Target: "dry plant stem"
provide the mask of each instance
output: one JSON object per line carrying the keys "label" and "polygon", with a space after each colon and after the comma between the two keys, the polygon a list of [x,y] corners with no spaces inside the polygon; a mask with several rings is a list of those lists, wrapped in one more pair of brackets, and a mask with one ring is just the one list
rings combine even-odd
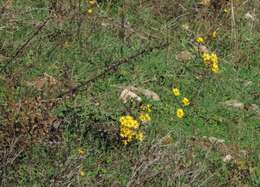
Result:
{"label": "dry plant stem", "polygon": [[142,50],[138,50],[137,52],[130,56],[126,58],[121,59],[112,63],[113,64],[108,65],[107,68],[100,73],[93,77],[89,79],[77,86],[70,90],[64,92],[60,94],[57,98],[63,98],[68,95],[73,95],[78,92],[81,91],[86,90],[90,84],[95,82],[99,79],[103,78],[110,73],[117,70],[119,66],[124,65],[122,64],[127,64],[132,62],[138,58],[144,55],[152,53],[154,50],[158,50],[166,48],[168,45],[168,43],[164,43],[154,47],[150,47]]}
{"label": "dry plant stem", "polygon": [[43,29],[47,24],[51,18],[52,17],[48,17],[38,28],[32,35],[32,36],[25,41],[16,51],[16,52],[4,66],[0,69],[0,73],[3,73],[1,72],[6,71],[7,67],[22,53],[29,44]]}
{"label": "dry plant stem", "polygon": [[234,0],[231,0],[230,7],[231,5],[231,28],[232,26],[231,30],[232,34],[231,32],[231,38],[232,38],[234,42],[233,46],[234,56],[238,56],[237,51],[238,53],[238,44],[237,40],[236,25],[235,17],[234,6]]}
{"label": "dry plant stem", "polygon": [[82,22],[81,13],[81,0],[78,0],[78,24],[77,33],[79,45],[80,51],[81,52],[82,45],[81,38],[81,26]]}
{"label": "dry plant stem", "polygon": [[122,43],[120,50],[121,56],[122,59],[124,55],[124,51],[125,35],[125,23],[126,25],[125,20],[125,1],[122,6],[120,14],[121,14],[121,27],[119,33],[119,38],[121,39]]}
{"label": "dry plant stem", "polygon": [[[130,179],[128,183],[127,182],[127,187],[133,187],[142,185],[141,182],[141,178],[142,180],[144,176],[143,176],[149,168],[151,166],[155,164],[164,156],[162,151],[161,148],[163,139],[161,139],[149,149],[147,154],[143,155],[141,159],[137,162],[133,169],[133,171]],[[156,176],[159,173],[155,173]]]}

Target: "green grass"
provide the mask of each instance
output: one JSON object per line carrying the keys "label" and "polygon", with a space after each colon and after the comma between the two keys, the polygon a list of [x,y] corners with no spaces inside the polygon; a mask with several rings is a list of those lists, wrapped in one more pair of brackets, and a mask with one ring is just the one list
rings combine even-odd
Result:
{"label": "green grass", "polygon": [[[23,186],[57,186],[71,185],[76,186],[126,186],[131,179],[134,166],[140,163],[147,164],[142,158],[152,159],[162,153],[160,159],[134,178],[142,186],[258,186],[260,182],[259,146],[260,142],[259,125],[259,109],[253,109],[253,105],[260,107],[259,93],[260,89],[259,14],[256,10],[256,21],[245,20],[244,15],[260,6],[258,1],[252,1],[242,4],[239,0],[235,10],[236,25],[233,31],[231,25],[231,13],[224,14],[222,9],[205,8],[199,7],[196,11],[197,1],[173,1],[148,2],[140,4],[136,1],[125,3],[124,15],[127,22],[127,28],[133,28],[134,32],[125,28],[125,39],[119,38],[122,31],[120,26],[123,0],[116,4],[102,3],[93,9],[93,15],[83,15],[86,9],[86,4],[82,2],[81,8],[80,29],[77,3],[73,2],[75,8],[68,2],[58,3],[61,9],[53,9],[53,16],[40,33],[33,38],[0,76],[0,95],[1,111],[0,115],[1,165],[0,180],[2,185],[12,184]],[[41,23],[49,16],[51,2],[40,0],[35,1],[13,1],[12,5],[5,8],[0,19],[0,68],[4,67],[16,52],[33,34]],[[127,146],[121,145],[118,138],[119,118],[129,110],[136,114],[138,109],[136,102],[123,104],[119,97],[122,87],[130,85],[151,90],[160,95],[160,101],[153,101],[142,96],[142,100],[153,105],[152,122],[144,128],[145,138],[144,142],[134,142]],[[125,58],[140,50],[164,42],[169,44],[165,49],[155,50],[119,67],[114,71],[88,85],[87,89],[75,93],[74,97],[63,99],[56,105],[45,110],[45,105],[40,102],[35,111],[29,107],[34,113],[26,113],[27,105],[23,102],[31,99],[36,102],[43,100],[50,102],[58,95],[74,86],[92,78],[119,59]],[[58,122],[59,130],[55,130],[35,143],[31,135],[23,134],[25,143],[15,144],[9,143],[21,134],[13,134],[13,125],[39,125],[43,121],[47,123],[49,130]],[[204,65],[196,50],[194,39],[198,34],[206,38],[206,45],[209,50],[218,54],[220,61],[220,73],[212,74]],[[191,98],[191,106],[185,108],[185,119],[178,119],[175,114],[179,104],[171,92],[172,86],[178,86],[183,96]],[[46,73],[56,79],[61,85],[52,87],[47,83],[40,91],[27,84],[39,79]],[[43,116],[54,115],[57,122],[50,122],[44,118],[39,121],[29,122],[25,119],[38,114]],[[174,141],[169,145],[160,145],[152,152],[152,146],[169,133]],[[222,103],[233,98],[245,104],[245,109],[224,106]],[[190,51],[194,59],[186,61],[176,61],[176,55],[182,51]],[[223,145],[210,142],[207,137],[215,137],[226,141]],[[218,30],[218,36],[214,41],[208,37],[213,30]],[[81,159],[78,154],[79,147],[86,149],[87,154]],[[233,160],[227,164],[222,160],[228,154],[232,154]],[[15,113],[17,107],[9,103],[22,103],[20,113]],[[79,169],[85,170],[85,176],[79,176]],[[183,28],[184,23],[189,25],[188,31]],[[8,111],[12,111],[9,118],[5,118]],[[236,38],[232,37],[232,32],[236,32]],[[1,7],[6,6],[4,2],[0,2]]]}

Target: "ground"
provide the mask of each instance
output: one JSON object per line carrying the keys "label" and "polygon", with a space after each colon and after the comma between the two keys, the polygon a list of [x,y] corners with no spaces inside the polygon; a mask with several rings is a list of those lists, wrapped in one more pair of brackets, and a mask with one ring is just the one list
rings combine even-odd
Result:
{"label": "ground", "polygon": [[[260,98],[260,53],[259,48],[260,34],[259,13],[260,3],[256,0],[204,1],[187,0],[129,1],[82,1],[30,0],[26,1],[6,0],[0,2],[0,137],[1,185],[38,186],[220,186],[260,186],[260,148]],[[126,143],[122,137],[122,117],[129,115],[140,125],[132,133],[143,133],[137,139]],[[218,70],[214,72],[203,56],[205,54],[216,54]],[[141,113],[149,115],[151,119],[145,124],[138,118]],[[190,103],[183,107],[182,98],[186,96]],[[178,109],[183,109],[184,117],[176,114]],[[151,105],[151,112],[141,107],[146,105]],[[181,95],[173,93],[172,88],[177,88]]]}

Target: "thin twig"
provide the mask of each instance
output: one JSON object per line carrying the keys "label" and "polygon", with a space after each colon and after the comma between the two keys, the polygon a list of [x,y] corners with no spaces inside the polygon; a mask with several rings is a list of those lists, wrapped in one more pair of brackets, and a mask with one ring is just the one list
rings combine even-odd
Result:
{"label": "thin twig", "polygon": [[32,35],[32,36],[25,41],[16,51],[15,53],[5,65],[0,69],[0,73],[3,73],[1,72],[6,71],[7,67],[20,55],[31,41],[40,33],[47,24],[48,22],[51,18],[52,17],[48,17],[38,28]]}
{"label": "thin twig", "polygon": [[116,61],[108,66],[107,68],[95,76],[89,79],[77,86],[70,90],[64,92],[60,94],[57,98],[62,98],[67,95],[70,94],[74,94],[77,92],[82,91],[87,89],[89,84],[96,82],[99,79],[104,77],[108,74],[112,72],[117,70],[119,66],[123,65],[121,64],[126,64],[131,62],[142,56],[146,54],[148,54],[155,50],[162,49],[166,48],[168,45],[168,43],[166,43],[153,47],[151,47],[141,50],[138,51],[132,55],[126,58]]}

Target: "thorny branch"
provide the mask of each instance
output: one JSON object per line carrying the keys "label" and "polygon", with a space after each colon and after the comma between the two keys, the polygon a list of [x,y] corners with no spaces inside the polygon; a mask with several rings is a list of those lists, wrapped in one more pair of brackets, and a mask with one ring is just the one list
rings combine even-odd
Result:
{"label": "thorny branch", "polygon": [[31,36],[31,37],[26,40],[16,51],[15,53],[5,65],[0,69],[0,73],[3,73],[1,72],[6,71],[7,67],[20,55],[31,41],[40,33],[47,24],[51,18],[52,17],[48,17],[38,28]]}
{"label": "thorny branch", "polygon": [[83,82],[77,86],[71,89],[60,94],[57,98],[58,99],[62,98],[65,96],[70,94],[73,95],[77,92],[85,90],[88,88],[89,84],[96,82],[99,79],[103,78],[110,73],[114,71],[117,71],[118,67],[124,64],[127,64],[132,62],[138,58],[144,55],[149,54],[155,50],[163,49],[167,47],[168,45],[168,43],[164,43],[156,46],[152,47],[151,47],[141,50],[139,50],[132,55],[130,56],[116,61],[111,64],[108,65],[106,69],[105,69],[101,72],[93,77]]}

